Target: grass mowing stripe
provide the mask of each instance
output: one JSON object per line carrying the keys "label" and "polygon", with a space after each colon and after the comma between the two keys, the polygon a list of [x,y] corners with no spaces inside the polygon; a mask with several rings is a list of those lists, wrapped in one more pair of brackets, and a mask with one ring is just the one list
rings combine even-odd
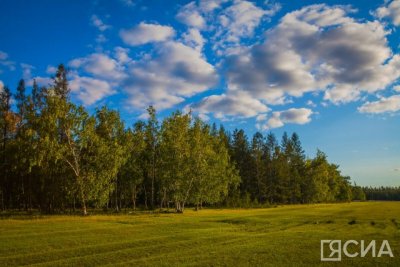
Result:
{"label": "grass mowing stripe", "polygon": [[[17,265],[22,264],[31,264],[45,261],[50,258],[51,261],[55,258],[61,257],[65,259],[69,258],[73,258],[79,256],[86,256],[86,254],[95,254],[107,252],[111,250],[114,251],[119,250],[125,248],[131,248],[139,246],[144,249],[144,244],[148,243],[152,246],[155,246],[150,243],[157,242],[159,244],[164,244],[160,242],[168,241],[172,237],[169,235],[165,235],[152,238],[140,239],[132,241],[123,242],[119,242],[111,244],[104,244],[82,247],[70,249],[66,249],[57,251],[53,251],[49,253],[41,253],[22,255],[11,256],[0,258],[0,264],[4,265],[15,264]],[[173,238],[186,237],[189,232],[186,232],[176,236]],[[229,236],[229,233],[225,234]],[[196,241],[198,238],[196,235]],[[227,238],[224,235],[223,238]]]}
{"label": "grass mowing stripe", "polygon": [[[217,243],[225,242],[227,237],[223,236],[218,238],[212,237],[204,237],[193,239],[182,240],[163,243],[151,244],[139,247],[125,248],[109,251],[96,253],[88,255],[78,256],[69,258],[65,258],[61,260],[55,260],[44,262],[37,264],[33,264],[33,266],[52,266],[56,265],[58,266],[79,265],[83,260],[89,264],[86,266],[90,266],[108,263],[116,263],[116,259],[121,260],[128,258],[132,259],[132,256],[141,257],[145,256],[145,258],[149,256],[148,251],[159,251],[168,254],[172,253],[177,247],[182,248],[186,248],[192,243],[198,243],[200,240],[204,242],[212,239],[212,243]],[[210,246],[207,244],[203,244],[200,246]]]}

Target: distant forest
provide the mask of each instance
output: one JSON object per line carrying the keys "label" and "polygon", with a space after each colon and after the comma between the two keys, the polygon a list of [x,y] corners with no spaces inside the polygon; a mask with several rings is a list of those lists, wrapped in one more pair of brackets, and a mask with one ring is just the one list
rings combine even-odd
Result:
{"label": "distant forest", "polygon": [[176,112],[160,121],[156,118],[156,111],[151,105],[148,109],[148,120],[138,121],[131,127],[126,127],[120,117],[119,112],[104,107],[98,108],[92,116],[86,109],[71,102],[66,69],[60,64],[53,80],[53,86],[41,87],[34,81],[31,92],[27,94],[24,80],[20,80],[14,97],[6,86],[0,96],[1,157],[0,204],[2,210],[38,210],[44,213],[67,213],[80,208],[85,215],[90,208],[120,211],[122,209],[173,209],[181,213],[189,205],[199,210],[202,206],[253,207],[280,204],[339,202],[370,199],[399,200],[400,188],[363,188],[351,185],[350,177],[342,176],[338,165],[328,162],[326,154],[318,150],[314,158],[306,158],[298,135],[284,133],[279,141],[272,132],[265,135],[257,133],[249,140],[244,131],[238,129],[229,134],[222,126],[208,124],[189,113]]}

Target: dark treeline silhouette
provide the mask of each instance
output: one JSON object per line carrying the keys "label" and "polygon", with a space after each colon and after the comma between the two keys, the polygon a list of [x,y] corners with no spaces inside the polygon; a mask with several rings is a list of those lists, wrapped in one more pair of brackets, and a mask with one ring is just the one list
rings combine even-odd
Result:
{"label": "dark treeline silhouette", "polygon": [[[233,207],[245,207],[278,203],[308,203],[349,201],[354,198],[363,199],[362,190],[351,187],[350,178],[341,174],[337,165],[328,162],[327,156],[318,150],[314,158],[306,158],[299,137],[296,133],[289,135],[285,133],[279,141],[272,132],[264,136],[258,132],[249,140],[243,129],[228,133],[222,126],[210,125],[189,114],[176,112],[159,122],[154,107],[148,107],[148,120],[136,122],[132,127],[125,127],[118,112],[104,107],[98,108],[92,116],[82,107],[70,102],[66,70],[60,64],[52,86],[40,87],[34,81],[30,95],[26,93],[25,82],[20,80],[14,97],[6,86],[0,96],[1,157],[0,204],[2,209],[38,210],[46,213],[74,211],[79,208],[85,215],[88,208],[99,208],[116,210],[139,207],[144,209],[173,208],[178,212],[183,212],[186,204],[200,208],[205,204]],[[15,107],[10,104],[15,100]]]}
{"label": "dark treeline silhouette", "polygon": [[381,186],[383,187],[364,187],[362,188],[365,193],[366,199],[369,200],[381,200],[396,201],[400,201],[400,187],[385,187]]}

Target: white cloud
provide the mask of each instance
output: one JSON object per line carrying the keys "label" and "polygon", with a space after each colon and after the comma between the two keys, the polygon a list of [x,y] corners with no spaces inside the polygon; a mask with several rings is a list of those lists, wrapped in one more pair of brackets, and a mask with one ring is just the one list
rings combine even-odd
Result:
{"label": "white cloud", "polygon": [[190,2],[181,8],[176,16],[176,19],[188,26],[197,28],[202,29],[205,25],[205,20],[201,14],[200,14],[197,6],[195,2]]}
{"label": "white cloud", "polygon": [[55,66],[49,65],[48,65],[46,69],[46,73],[49,74],[55,74],[57,72],[57,68]]}
{"label": "white cloud", "polygon": [[364,113],[371,113],[376,114],[390,112],[395,112],[400,110],[400,95],[392,95],[394,96],[386,97],[388,98],[382,97],[380,100],[372,102],[367,102],[360,107],[358,109],[359,112]]}
{"label": "white cloud", "polygon": [[37,76],[27,81],[27,85],[30,86],[34,85],[33,84],[34,79],[38,85],[39,86],[43,86],[48,87],[53,85],[54,83],[53,79],[48,77],[43,77]]}
{"label": "white cloud", "polygon": [[[127,49],[117,47],[115,50],[115,55],[117,59],[111,58],[108,54],[98,53],[91,54],[86,57],[75,59],[69,62],[69,66],[74,69],[70,73],[71,80],[70,85],[71,90],[77,97],[80,100],[86,105],[91,105],[106,97],[117,92],[112,88],[119,88],[123,80],[127,78],[125,63],[129,62],[127,55]],[[90,75],[92,77],[79,75],[77,71],[80,69],[84,70],[86,75]]]}
{"label": "white cloud", "polygon": [[[7,53],[2,51],[0,51],[0,66],[4,66],[8,68],[9,70],[14,71],[15,69],[15,62],[13,61],[8,60],[9,57]],[[0,68],[0,73],[2,72]]]}
{"label": "white cloud", "polygon": [[268,118],[267,114],[261,114],[257,116],[256,119],[257,122],[262,121],[268,120],[266,119]]}
{"label": "white cloud", "polygon": [[130,104],[137,108],[144,108],[150,105],[154,105],[159,110],[169,108],[179,103],[183,102],[186,98],[207,90],[217,82],[218,77],[214,67],[205,60],[199,51],[178,42],[164,42],[155,47],[155,54],[131,64],[127,73],[128,77],[123,83],[123,87],[130,96]]}
{"label": "white cloud", "polygon": [[120,64],[125,64],[131,62],[132,60],[129,56],[129,49],[124,48],[120,47],[115,47],[114,50],[115,57]]}
{"label": "white cloud", "polygon": [[253,35],[255,28],[259,25],[262,18],[267,15],[269,16],[273,16],[279,8],[274,8],[269,10],[265,10],[248,1],[235,1],[232,5],[224,10],[218,17],[219,22],[220,26],[217,32],[217,36],[221,36],[224,41],[231,42],[239,42],[240,39],[244,37],[249,37]]}
{"label": "white cloud", "polygon": [[243,117],[247,118],[256,116],[257,114],[269,111],[269,108],[259,100],[253,98],[244,92],[235,92],[230,94],[214,95],[209,96],[204,98],[201,102],[192,105],[193,110],[201,114],[205,114],[212,113],[218,117],[233,116]]}
{"label": "white cloud", "polygon": [[222,4],[228,1],[229,0],[200,0],[199,5],[200,10],[205,13],[208,13],[220,8]]}
{"label": "white cloud", "polygon": [[310,122],[311,120],[310,116],[313,114],[312,110],[305,108],[300,108],[298,109],[293,108],[283,111],[277,111],[272,113],[272,117],[268,119],[264,129],[268,129],[277,128],[281,127],[288,123],[297,124],[305,124]]}
{"label": "white cloud", "polygon": [[199,114],[198,116],[201,120],[206,122],[210,120],[210,117],[205,114]]}
{"label": "white cloud", "polygon": [[312,100],[308,100],[306,104],[311,107],[316,107],[317,106]]}
{"label": "white cloud", "polygon": [[[69,62],[69,66],[74,69],[74,80],[72,84],[75,94],[88,106],[113,93],[111,87],[124,91],[128,96],[127,103],[135,108],[141,109],[153,104],[159,110],[169,108],[184,101],[188,97],[207,90],[217,83],[218,77],[215,68],[206,61],[200,51],[178,42],[168,41],[155,44],[150,53],[143,55],[141,59],[135,61],[129,57],[129,49],[116,46],[111,57],[109,52],[92,54],[82,58],[75,59]],[[76,70],[83,70],[88,77],[79,77]],[[99,90],[94,90],[97,85]]]}
{"label": "white cloud", "polygon": [[72,93],[76,94],[78,99],[82,101],[84,105],[91,105],[102,99],[115,93],[111,86],[108,82],[102,80],[89,77],[85,77],[75,76],[69,83]]}
{"label": "white cloud", "polygon": [[389,18],[395,26],[399,26],[400,24],[400,0],[395,0],[391,1],[385,1],[385,4],[377,9],[373,14],[378,18],[380,19]]}
{"label": "white cloud", "polygon": [[23,71],[23,75],[22,75],[24,80],[30,80],[32,76],[32,70],[36,68],[35,67],[31,65],[25,63],[21,63],[20,65]]}
{"label": "white cloud", "polygon": [[2,92],[4,88],[4,84],[0,79],[0,92]]}
{"label": "white cloud", "polygon": [[[213,49],[219,54],[221,54],[231,47],[235,47],[240,43],[242,38],[248,38],[254,36],[254,31],[259,25],[263,19],[269,19],[280,9],[280,5],[276,4],[268,4],[266,9],[259,7],[251,1],[241,0],[232,1],[228,0],[201,0],[198,2],[193,1],[180,8],[176,17],[179,21],[185,24],[191,28],[209,32],[210,38],[213,42]],[[221,8],[223,4],[225,8]]]}
{"label": "white cloud", "polygon": [[197,50],[201,51],[204,45],[205,41],[205,40],[198,29],[194,28],[190,28],[187,33],[184,33],[182,37],[185,44]]}
{"label": "white cloud", "polygon": [[145,112],[141,114],[137,117],[139,120],[145,120],[149,119],[150,116],[149,115],[147,112]]}
{"label": "white cloud", "polygon": [[346,6],[333,6],[329,7],[329,6],[322,4],[317,5],[311,5],[290,13],[288,15],[287,20],[303,21],[311,25],[315,25],[319,27],[323,27],[330,26],[339,25],[347,23],[350,23],[354,21],[351,17],[347,17],[347,13],[356,11]]}
{"label": "white cloud", "polygon": [[104,79],[116,80],[120,80],[125,77],[124,67],[120,64],[114,59],[105,54],[99,53],[95,53],[83,58],[75,59],[69,62],[69,66],[76,68],[83,68],[87,72],[93,75],[100,77]]}
{"label": "white cloud", "polygon": [[336,104],[347,103],[354,101],[359,99],[360,95],[360,91],[355,87],[350,84],[338,84],[329,89],[325,91],[324,98],[324,100],[326,100]]}
{"label": "white cloud", "polygon": [[142,45],[148,43],[157,42],[161,42],[166,41],[174,36],[175,32],[173,28],[168,26],[164,26],[156,24],[149,24],[142,22],[140,24],[130,29],[122,29],[120,32],[120,36],[125,43],[132,46]]}
{"label": "white cloud", "polygon": [[244,90],[250,93],[254,98],[262,99],[271,104],[283,103],[286,96],[300,97],[307,92],[323,90],[325,94],[324,99],[337,104],[358,100],[361,92],[371,93],[384,89],[395,81],[400,75],[400,59],[399,55],[393,55],[386,38],[388,34],[383,25],[376,21],[371,22],[367,21],[359,22],[347,16],[347,12],[352,12],[348,7],[319,5],[312,5],[287,14],[283,17],[278,25],[266,32],[266,41],[262,44],[252,46],[246,49],[240,49],[238,53],[229,55],[225,61],[227,72],[228,87],[230,91]]}
{"label": "white cloud", "polygon": [[91,24],[97,28],[98,30],[103,31],[107,30],[107,29],[111,28],[111,26],[106,24],[96,15],[92,15],[91,18]]}

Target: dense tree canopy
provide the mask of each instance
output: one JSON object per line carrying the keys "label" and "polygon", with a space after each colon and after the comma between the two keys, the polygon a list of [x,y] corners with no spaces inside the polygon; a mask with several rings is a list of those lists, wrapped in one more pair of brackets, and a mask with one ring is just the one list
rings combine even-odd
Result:
{"label": "dense tree canopy", "polygon": [[[264,136],[258,132],[249,139],[243,130],[237,129],[231,135],[222,126],[210,125],[188,113],[176,112],[159,122],[154,107],[148,107],[148,121],[138,121],[131,127],[126,127],[117,111],[102,107],[91,114],[83,107],[75,104],[70,100],[66,69],[60,64],[52,86],[40,87],[34,81],[30,95],[26,93],[24,79],[19,82],[14,97],[6,86],[0,94],[1,162],[0,192],[2,209],[38,209],[43,212],[63,212],[80,208],[85,215],[88,208],[111,208],[118,211],[122,208],[142,208],[149,209],[174,207],[177,212],[183,212],[186,205],[192,205],[198,209],[205,205],[222,205],[238,207],[276,203],[309,203],[343,201],[350,201],[354,196],[361,199],[362,189],[350,186],[350,178],[342,175],[337,165],[329,163],[325,154],[319,150],[314,158],[306,158],[298,135],[284,133],[280,142],[272,132]],[[379,192],[365,188],[368,196]],[[15,98],[15,107],[11,102]]]}

